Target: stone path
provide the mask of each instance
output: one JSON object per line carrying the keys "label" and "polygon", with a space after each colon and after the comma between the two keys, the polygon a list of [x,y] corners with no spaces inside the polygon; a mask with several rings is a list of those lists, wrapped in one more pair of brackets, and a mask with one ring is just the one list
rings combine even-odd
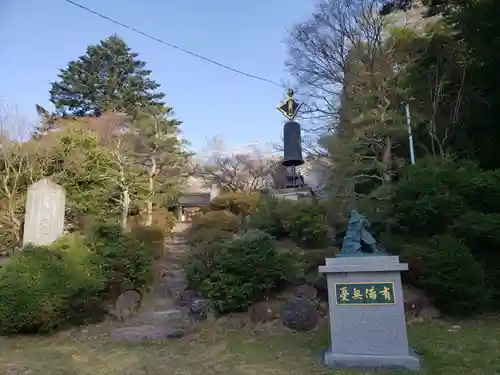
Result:
{"label": "stone path", "polygon": [[140,312],[136,318],[130,321],[126,322],[124,326],[113,329],[110,335],[111,340],[138,343],[184,337],[192,327],[194,321],[206,319],[206,314],[204,310],[205,301],[192,292],[186,290],[187,282],[181,267],[182,258],[188,248],[185,238],[185,233],[190,224],[178,223],[174,229],[173,237],[165,244],[166,252],[164,258],[160,260],[156,266],[158,271],[151,295],[146,297]]}

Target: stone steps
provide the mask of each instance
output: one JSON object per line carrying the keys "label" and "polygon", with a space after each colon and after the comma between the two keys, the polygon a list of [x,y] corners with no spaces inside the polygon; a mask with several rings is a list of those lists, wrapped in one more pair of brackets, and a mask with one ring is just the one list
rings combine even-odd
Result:
{"label": "stone steps", "polygon": [[183,337],[188,330],[188,326],[193,319],[190,315],[191,309],[195,313],[194,320],[201,320],[203,313],[195,310],[201,310],[204,301],[191,292],[186,290],[188,284],[184,273],[181,267],[181,260],[189,247],[183,234],[190,226],[185,223],[176,224],[173,237],[165,241],[166,252],[163,259],[156,267],[164,269],[161,280],[157,280],[153,286],[153,298],[143,312],[126,326],[117,328],[111,332],[110,339],[114,341],[139,342],[148,342]]}

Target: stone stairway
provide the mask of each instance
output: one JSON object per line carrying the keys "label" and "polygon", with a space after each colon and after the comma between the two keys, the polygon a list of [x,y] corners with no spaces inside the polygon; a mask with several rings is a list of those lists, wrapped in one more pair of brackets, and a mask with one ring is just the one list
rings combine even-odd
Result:
{"label": "stone stairway", "polygon": [[193,292],[185,290],[188,285],[182,267],[182,259],[188,248],[185,237],[185,233],[189,228],[189,224],[179,222],[174,229],[172,238],[166,240],[164,257],[156,265],[156,280],[153,286],[151,295],[145,297],[140,312],[135,319],[126,322],[124,326],[113,329],[110,335],[111,340],[118,341],[138,342],[159,341],[167,339],[183,337],[190,329],[195,321],[201,320],[205,317],[203,312],[204,300],[198,297]]}

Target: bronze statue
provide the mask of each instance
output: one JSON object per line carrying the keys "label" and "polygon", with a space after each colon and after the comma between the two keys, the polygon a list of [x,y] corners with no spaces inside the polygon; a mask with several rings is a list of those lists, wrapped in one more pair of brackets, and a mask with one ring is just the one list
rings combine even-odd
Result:
{"label": "bronze statue", "polygon": [[[348,225],[344,239],[342,244],[342,248],[338,256],[359,256],[366,255],[366,253],[373,255],[382,255],[384,253],[377,249],[375,238],[367,230],[371,225],[365,216],[361,214],[356,210],[353,210],[350,212]],[[364,252],[363,249],[369,250]]]}

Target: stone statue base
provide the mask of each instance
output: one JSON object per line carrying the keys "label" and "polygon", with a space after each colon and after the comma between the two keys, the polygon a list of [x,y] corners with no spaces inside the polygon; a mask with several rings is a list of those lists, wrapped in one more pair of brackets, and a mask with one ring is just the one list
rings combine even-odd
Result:
{"label": "stone statue base", "polygon": [[400,263],[398,256],[376,255],[328,258],[325,265],[319,267],[319,272],[326,274],[329,298],[331,344],[324,354],[325,364],[331,368],[349,368],[365,370],[420,370],[420,360],[409,348],[408,343],[400,272],[408,269],[408,264]]}
{"label": "stone statue base", "polygon": [[279,199],[297,200],[302,199],[311,199],[314,197],[314,193],[309,186],[304,186],[304,187],[277,189],[272,190],[272,194],[274,198]]}

